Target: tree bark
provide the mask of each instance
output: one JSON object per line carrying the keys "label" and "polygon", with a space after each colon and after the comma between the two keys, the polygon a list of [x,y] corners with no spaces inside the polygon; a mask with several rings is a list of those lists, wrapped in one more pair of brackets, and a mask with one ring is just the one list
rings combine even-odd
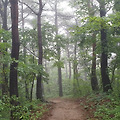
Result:
{"label": "tree bark", "polygon": [[[10,97],[12,98],[13,95],[17,97],[18,97],[18,86],[17,71],[18,64],[17,60],[19,59],[19,40],[18,25],[18,0],[10,0],[11,8],[11,13],[12,29],[12,48],[11,57],[13,60],[13,61],[10,66]],[[12,120],[16,120],[15,116],[14,118],[14,113],[17,111],[13,110],[11,112],[11,117],[10,119]],[[15,106],[19,104],[13,99],[11,99],[11,103],[14,107]]]}
{"label": "tree bark", "polygon": [[18,62],[15,61],[19,59],[19,40],[18,25],[18,0],[10,0],[11,6],[11,12],[12,28],[12,48],[11,57],[13,60],[13,61],[10,66],[10,96],[14,95],[18,97],[18,87],[17,72]]}
{"label": "tree bark", "polygon": [[[108,92],[109,90],[113,90],[112,89],[108,73],[108,57],[107,42],[107,36],[105,27],[102,25],[101,26],[101,48],[102,52],[101,57],[101,74],[102,78],[103,92]],[[105,1],[103,0],[100,2],[100,17],[102,18],[106,16],[105,3]]]}
{"label": "tree bark", "polygon": [[[39,53],[38,65],[42,66],[43,53],[42,42],[42,38],[41,25],[41,21],[42,7],[43,7],[42,4],[42,0],[39,0],[39,13],[37,15],[37,24],[38,38],[38,47],[39,51],[38,55]],[[41,71],[37,77],[37,82],[36,91],[36,95],[37,99],[41,99],[39,100],[43,101],[43,97],[42,86],[42,76]]]}
{"label": "tree bark", "polygon": [[[92,90],[94,91],[98,91],[99,87],[98,89],[98,83],[96,73],[96,52],[95,54],[96,47],[96,43],[97,42],[93,43],[93,53],[92,64],[92,68],[91,72],[92,70],[91,75],[91,82]],[[93,39],[95,37],[96,38],[93,34]]]}

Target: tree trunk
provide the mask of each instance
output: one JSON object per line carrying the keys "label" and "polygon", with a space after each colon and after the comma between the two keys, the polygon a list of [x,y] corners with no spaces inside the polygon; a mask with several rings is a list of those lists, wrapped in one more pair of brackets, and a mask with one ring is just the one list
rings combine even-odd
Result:
{"label": "tree trunk", "polygon": [[30,101],[32,102],[33,90],[34,84],[35,74],[33,77],[32,84],[30,92]]}
{"label": "tree trunk", "polygon": [[[98,91],[98,83],[96,73],[96,55],[95,51],[96,47],[96,43],[97,42],[93,43],[93,53],[92,64],[92,68],[91,72],[92,70],[91,75],[91,82],[92,90],[94,91]],[[93,34],[93,39],[95,37]]]}
{"label": "tree trunk", "polygon": [[[96,52],[95,54],[96,46],[96,35],[94,32],[92,37],[93,39],[93,47],[92,45],[93,50],[93,54],[92,58],[93,56],[92,60],[92,64],[91,77],[91,82],[92,90],[94,91],[98,91],[98,83],[96,73]],[[94,17],[95,15],[95,11],[93,3],[93,0],[88,0],[88,7],[89,15],[90,17]]]}
{"label": "tree trunk", "polygon": [[10,66],[10,96],[14,95],[18,97],[18,87],[17,72],[18,62],[15,61],[19,59],[19,40],[18,25],[18,0],[10,0],[11,6],[11,12],[12,28],[12,48],[11,57],[13,60],[13,61]]}
{"label": "tree trunk", "polygon": [[77,63],[78,65],[76,55],[77,43],[75,43],[74,51],[74,55],[73,68],[73,76],[75,80],[78,80],[78,74]]}
{"label": "tree trunk", "polygon": [[23,79],[25,80],[25,92],[26,96],[25,94],[26,100],[29,100],[29,92],[27,80]]}
{"label": "tree trunk", "polygon": [[[30,91],[30,101],[32,102],[33,93],[34,81],[36,75],[35,74],[34,72],[33,74],[32,83]],[[34,62],[34,55],[33,57],[33,64]],[[34,53],[34,50],[33,51]]]}
{"label": "tree trunk", "polygon": [[[42,66],[43,53],[42,42],[42,38],[41,25],[41,21],[42,7],[42,0],[39,0],[39,13],[37,15],[37,24],[38,38],[38,47],[39,51],[38,49],[39,53],[37,54],[39,54],[38,63],[38,65]],[[42,76],[41,71],[37,77],[37,82],[36,91],[36,95],[37,99],[41,99],[39,100],[43,101],[43,97],[42,86]]]}
{"label": "tree trunk", "polygon": [[[69,66],[68,64],[69,68],[69,78],[71,81],[71,64],[70,59],[68,62]],[[67,50],[67,55],[69,59],[70,57],[70,52],[68,47],[69,45],[68,43]]]}
{"label": "tree trunk", "polygon": [[[59,91],[59,96],[62,97],[63,96],[62,83],[62,75],[61,66],[58,65],[58,77]],[[58,34],[58,19],[57,6],[57,0],[55,3],[55,21],[56,33],[56,37]],[[61,54],[60,47],[58,43],[58,40],[57,42],[57,49],[58,61],[60,61]]]}
{"label": "tree trunk", "polygon": [[80,94],[81,92],[79,88],[81,86],[79,86],[78,73],[78,67],[77,69],[78,65],[77,60],[77,55],[76,57],[77,53],[76,55],[77,49],[77,42],[75,42],[74,49],[74,54],[73,67],[73,75],[74,79],[73,86],[73,93],[76,94]]}
{"label": "tree trunk", "polygon": [[[39,53],[38,65],[41,65],[42,66],[43,50],[42,49],[42,40],[41,27],[41,16],[38,15],[38,43],[39,51],[38,55]],[[42,100],[43,99],[42,90],[42,77],[41,72],[37,77],[37,91],[36,96],[37,94],[37,99],[41,99]]]}
{"label": "tree trunk", "polygon": [[[50,95],[51,93],[51,88],[50,90],[49,79],[47,82],[47,91]],[[48,66],[48,64],[46,60],[45,61],[45,72],[48,73],[50,72],[47,66]]]}
{"label": "tree trunk", "polygon": [[7,23],[7,12],[8,0],[5,0],[4,3],[3,7],[4,5],[4,11],[3,14],[4,12],[3,17],[3,29],[8,30]]}
{"label": "tree trunk", "polygon": [[65,60],[65,67],[66,79],[68,79],[68,67],[67,60]]}
{"label": "tree trunk", "polygon": [[[62,77],[61,66],[58,65],[58,79],[59,91],[59,96],[62,97],[63,96],[62,83]],[[58,57],[58,61],[60,61],[60,55],[61,57],[60,48],[57,44],[57,51]]]}
{"label": "tree trunk", "polygon": [[[101,57],[101,72],[102,80],[103,90],[104,92],[108,92],[109,90],[113,90],[112,89],[108,73],[108,56],[107,43],[107,39],[106,30],[102,24],[101,27],[102,28],[101,31],[101,48],[102,52]],[[106,16],[105,3],[105,1],[103,0],[100,2],[100,16],[101,18]]]}
{"label": "tree trunk", "polygon": [[[12,48],[11,57],[13,60],[13,61],[10,66],[10,96],[11,98],[14,94],[17,98],[18,96],[18,87],[17,72],[18,63],[19,62],[15,61],[19,59],[19,40],[18,25],[18,0],[10,0],[11,8],[11,12],[12,28]],[[14,114],[15,110],[12,110],[11,113],[11,120],[16,120],[16,117],[15,119]],[[12,98],[11,103],[14,107],[15,106],[19,104],[14,100]]]}
{"label": "tree trunk", "polygon": [[[23,77],[24,82],[25,80],[25,94],[26,100],[29,100],[29,92],[27,80],[24,75]],[[21,13],[22,27],[22,32],[24,32],[24,20],[23,11],[24,13],[23,8],[23,4],[22,2],[21,5]],[[24,43],[23,53],[24,55],[24,64],[26,64],[26,47],[25,49],[26,45],[26,40]],[[23,2],[23,0],[21,1]]]}

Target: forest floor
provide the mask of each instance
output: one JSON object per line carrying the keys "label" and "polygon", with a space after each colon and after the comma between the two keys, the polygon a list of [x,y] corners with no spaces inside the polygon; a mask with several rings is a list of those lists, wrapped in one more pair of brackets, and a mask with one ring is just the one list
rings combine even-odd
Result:
{"label": "forest floor", "polygon": [[50,113],[45,114],[44,118],[42,119],[45,120],[84,120],[88,119],[86,117],[86,111],[85,113],[84,109],[77,100],[64,98],[58,98],[50,100],[51,105],[52,103],[52,109],[48,112]]}
{"label": "forest floor", "polygon": [[120,120],[120,101],[118,97],[112,95],[100,93],[98,94],[93,94],[86,96],[75,99],[71,98],[57,98],[49,100],[48,105],[48,109],[46,113],[44,115],[43,113],[43,118],[38,120],[114,120]]}

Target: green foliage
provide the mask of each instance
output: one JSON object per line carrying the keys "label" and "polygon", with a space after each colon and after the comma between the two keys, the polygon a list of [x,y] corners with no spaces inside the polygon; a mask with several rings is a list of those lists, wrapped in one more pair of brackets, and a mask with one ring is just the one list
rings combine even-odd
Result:
{"label": "green foliage", "polygon": [[33,79],[30,79],[34,77],[32,76],[38,76],[36,75],[42,74],[43,80],[46,81],[48,80],[48,75],[45,71],[43,67],[44,66],[33,64],[35,63],[31,64],[25,64],[25,63],[21,61],[22,62],[19,62],[18,70],[20,75],[25,76],[23,77],[27,77],[25,78],[31,81]]}
{"label": "green foliage", "polygon": [[53,67],[59,67],[64,68],[64,64],[63,61],[55,61],[55,64],[54,62]]}
{"label": "green foliage", "polygon": [[72,80],[73,88],[73,96],[76,97],[84,96],[89,94],[92,93],[91,87],[90,86],[90,82],[80,79],[76,80],[74,80],[76,79]]}
{"label": "green foliage", "polygon": [[10,54],[5,50],[9,48],[10,48],[10,44],[5,42],[4,43],[0,43],[0,58],[1,56],[0,62],[6,64],[7,64],[11,62]]}
{"label": "green foliage", "polygon": [[[84,99],[84,103],[83,101],[82,104],[87,111],[90,111],[89,114],[90,112],[90,116],[87,118],[90,118],[90,120],[93,119],[93,118],[97,120],[119,120],[120,118],[120,105],[119,107],[120,101],[118,95],[117,98],[114,92],[112,94],[100,93],[95,94],[91,94],[83,98]],[[94,117],[93,117],[92,115],[94,115]],[[92,118],[90,117],[92,116]]]}
{"label": "green foliage", "polygon": [[3,42],[11,43],[11,40],[10,42],[11,38],[11,33],[10,32],[3,29],[0,29],[0,40],[3,40]]}
{"label": "green foliage", "polygon": [[119,4],[120,6],[120,1],[118,0],[114,0],[114,8],[115,10],[120,12],[120,9]]}
{"label": "green foliage", "polygon": [[9,118],[10,114],[10,105],[11,107],[10,102],[10,98],[6,97],[8,96],[3,96],[2,100],[0,100],[0,119],[5,119]]}
{"label": "green foliage", "polygon": [[10,44],[5,42],[3,43],[0,42],[0,53],[1,51],[4,55],[6,52],[5,50],[10,47]]}
{"label": "green foliage", "polygon": [[120,108],[119,103],[120,105],[120,100],[114,96],[114,94],[110,95],[106,95],[101,99],[99,103],[100,105],[97,106],[97,109],[95,113],[95,117],[98,117],[105,120],[119,120],[120,118]]}
{"label": "green foliage", "polygon": [[49,46],[53,44],[52,42],[54,41],[55,31],[55,26],[52,25],[48,23],[44,23],[44,25],[42,27],[42,35],[43,43],[43,47],[46,48],[49,44]]}
{"label": "green foliage", "polygon": [[20,103],[19,98],[13,97],[10,99],[9,97],[5,96],[3,96],[2,100],[0,102],[0,119],[5,120],[9,120],[10,116],[10,112],[11,110],[14,111],[14,118],[17,120],[21,119],[25,120],[36,119],[42,117],[43,113],[47,111],[46,104],[44,104],[37,100],[36,101],[28,102],[30,101],[25,101],[20,104],[19,104],[15,106],[11,105],[10,103],[11,99],[19,103]]}
{"label": "green foliage", "polygon": [[55,41],[57,45],[58,46],[62,48],[66,47],[65,46],[66,40],[64,35],[56,35],[55,37]]}

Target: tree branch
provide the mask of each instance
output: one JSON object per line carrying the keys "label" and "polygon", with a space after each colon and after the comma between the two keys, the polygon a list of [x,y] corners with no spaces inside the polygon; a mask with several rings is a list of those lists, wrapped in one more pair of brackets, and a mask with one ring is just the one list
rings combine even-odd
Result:
{"label": "tree branch", "polygon": [[27,4],[23,2],[22,2],[19,0],[19,2],[25,5],[36,15],[37,15],[37,12],[36,12]]}
{"label": "tree branch", "polygon": [[38,58],[39,58],[37,55],[36,56],[34,52],[33,52],[21,43],[22,46],[35,57]]}

